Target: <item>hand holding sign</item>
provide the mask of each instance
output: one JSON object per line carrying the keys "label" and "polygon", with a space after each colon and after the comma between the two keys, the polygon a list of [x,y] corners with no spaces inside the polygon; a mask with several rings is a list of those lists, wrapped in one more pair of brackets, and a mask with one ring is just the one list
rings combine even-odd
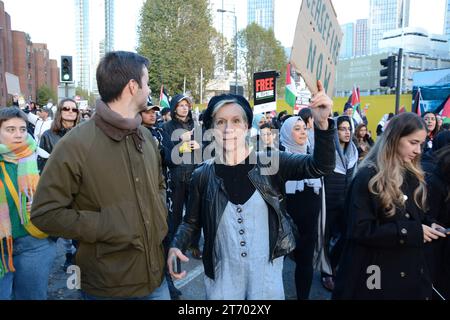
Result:
{"label": "hand holding sign", "polygon": [[338,60],[343,34],[341,29],[331,0],[307,0],[302,2],[297,24],[290,60],[290,62],[296,72],[301,74],[309,89],[313,93],[317,93],[318,89],[316,85],[317,80],[321,80],[326,94],[332,96],[334,93],[335,71]]}
{"label": "hand holding sign", "polygon": [[310,108],[312,112],[315,123],[321,130],[328,130],[329,125],[328,123],[328,119],[332,113],[333,101],[326,94],[322,83],[319,79],[317,82],[318,91],[317,95],[316,93],[311,100]]}

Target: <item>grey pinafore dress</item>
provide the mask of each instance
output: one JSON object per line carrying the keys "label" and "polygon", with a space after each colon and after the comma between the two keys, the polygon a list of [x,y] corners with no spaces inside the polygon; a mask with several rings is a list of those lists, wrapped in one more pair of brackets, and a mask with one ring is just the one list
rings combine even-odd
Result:
{"label": "grey pinafore dress", "polygon": [[215,241],[214,249],[215,261],[215,281],[205,276],[206,296],[209,300],[285,300],[282,274],[284,257],[278,258],[271,262],[269,252],[268,206],[257,190],[244,205],[235,205],[229,201],[220,222]]}

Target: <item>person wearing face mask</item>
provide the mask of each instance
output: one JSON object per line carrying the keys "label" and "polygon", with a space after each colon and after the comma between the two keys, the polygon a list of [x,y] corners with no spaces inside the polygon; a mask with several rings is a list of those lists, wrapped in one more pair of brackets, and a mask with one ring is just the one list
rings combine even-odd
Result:
{"label": "person wearing face mask", "polygon": [[[322,178],[294,181],[287,181],[285,185],[285,190],[287,197],[287,210],[293,220],[299,231],[299,237],[297,245],[294,251],[294,258],[296,263],[295,274],[295,281],[298,300],[305,300],[309,298],[310,290],[312,283],[314,268],[314,257],[318,236],[318,230],[319,216],[320,212],[325,213],[322,207]],[[311,154],[311,150],[308,147],[308,133],[306,124],[301,117],[291,117],[283,124],[280,134],[280,141],[283,149],[287,152],[298,154]]]}
{"label": "person wearing face mask", "polygon": [[447,236],[438,229],[443,227],[437,224],[425,213],[427,201],[427,192],[424,173],[420,165],[421,145],[425,142],[427,133],[426,125],[420,117],[413,113],[402,113],[391,120],[385,131],[362,163],[350,187],[346,210],[346,225],[345,244],[333,294],[333,299],[390,300],[429,300],[432,296],[432,284],[424,250],[424,243],[434,241]]}
{"label": "person wearing face mask", "polygon": [[[252,124],[253,112],[248,101],[244,97],[235,95],[223,95],[212,98],[204,115],[205,128],[212,131],[214,136],[215,158],[204,162],[193,174],[191,185],[191,192],[186,215],[175,236],[167,261],[168,267],[173,277],[180,279],[186,275],[186,271],[176,272],[172,267],[173,259],[177,258],[184,262],[189,261],[183,252],[189,244],[193,235],[202,229],[205,237],[203,264],[205,273],[206,298],[213,300],[281,300],[285,298],[282,275],[284,256],[290,253],[295,247],[294,235],[289,216],[286,211],[284,189],[286,181],[318,178],[331,172],[335,165],[335,151],[333,140],[335,130],[333,121],[328,119],[333,101],[326,95],[320,80],[318,84],[319,91],[312,101],[311,107],[313,111],[316,134],[316,149],[313,155],[294,154],[286,152],[272,153],[271,162],[267,162],[267,153],[256,153],[251,147],[247,138]],[[278,165],[272,166],[275,161]]]}

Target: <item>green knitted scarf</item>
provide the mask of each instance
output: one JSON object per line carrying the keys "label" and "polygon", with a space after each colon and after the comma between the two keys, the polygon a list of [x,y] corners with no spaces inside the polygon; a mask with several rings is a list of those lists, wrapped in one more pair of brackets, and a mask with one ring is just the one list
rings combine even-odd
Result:
{"label": "green knitted scarf", "polygon": [[[27,203],[32,201],[34,195],[39,181],[39,175],[36,158],[36,152],[37,146],[35,140],[29,135],[25,143],[20,145],[9,146],[0,144],[0,155],[4,159],[0,161],[0,170],[2,170],[4,179],[0,181],[0,244],[1,250],[0,273],[0,278],[2,278],[6,272],[14,272],[13,257],[13,241],[11,228],[10,211],[7,200],[6,191],[6,187],[14,198],[19,216],[22,224],[31,235],[37,230],[30,222],[30,212],[27,211]],[[4,165],[4,161],[17,164],[18,181],[17,182],[19,190],[15,190],[14,185],[8,182],[8,175]],[[8,264],[6,261],[3,239],[6,239],[8,258]],[[38,238],[43,234],[37,234]]]}

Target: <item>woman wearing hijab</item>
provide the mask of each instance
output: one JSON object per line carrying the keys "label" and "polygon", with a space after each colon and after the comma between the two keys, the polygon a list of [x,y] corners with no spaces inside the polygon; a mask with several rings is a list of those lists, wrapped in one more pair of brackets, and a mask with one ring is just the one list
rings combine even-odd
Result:
{"label": "woman wearing hijab", "polygon": [[[314,256],[318,235],[319,214],[322,209],[322,178],[310,179],[294,181],[287,181],[285,185],[287,200],[287,210],[298,229],[299,233],[299,237],[297,245],[294,251],[294,256],[296,264],[295,275],[295,281],[298,300],[304,300],[308,299],[312,282],[314,267]],[[283,125],[281,129],[280,136],[281,144],[285,151],[296,154],[311,154],[308,146],[308,133],[306,123],[299,117],[290,117]]]}
{"label": "woman wearing hijab", "polygon": [[358,150],[352,139],[352,132],[351,119],[347,116],[339,116],[336,120],[337,133],[335,137],[336,155],[336,166],[332,174],[325,176],[326,204],[326,223],[325,244],[331,265],[332,269],[332,273],[322,272],[322,283],[325,288],[331,291],[334,289],[334,278],[336,269],[341,255],[343,243],[341,239],[345,229],[345,221],[344,208],[347,190],[349,188],[358,159]]}
{"label": "woman wearing hijab", "polygon": [[256,151],[259,151],[261,147],[260,145],[260,141],[261,137],[260,138],[261,129],[260,129],[262,125],[266,123],[266,120],[265,115],[261,114],[255,114],[252,123],[252,127],[250,133],[250,137],[253,145]]}

